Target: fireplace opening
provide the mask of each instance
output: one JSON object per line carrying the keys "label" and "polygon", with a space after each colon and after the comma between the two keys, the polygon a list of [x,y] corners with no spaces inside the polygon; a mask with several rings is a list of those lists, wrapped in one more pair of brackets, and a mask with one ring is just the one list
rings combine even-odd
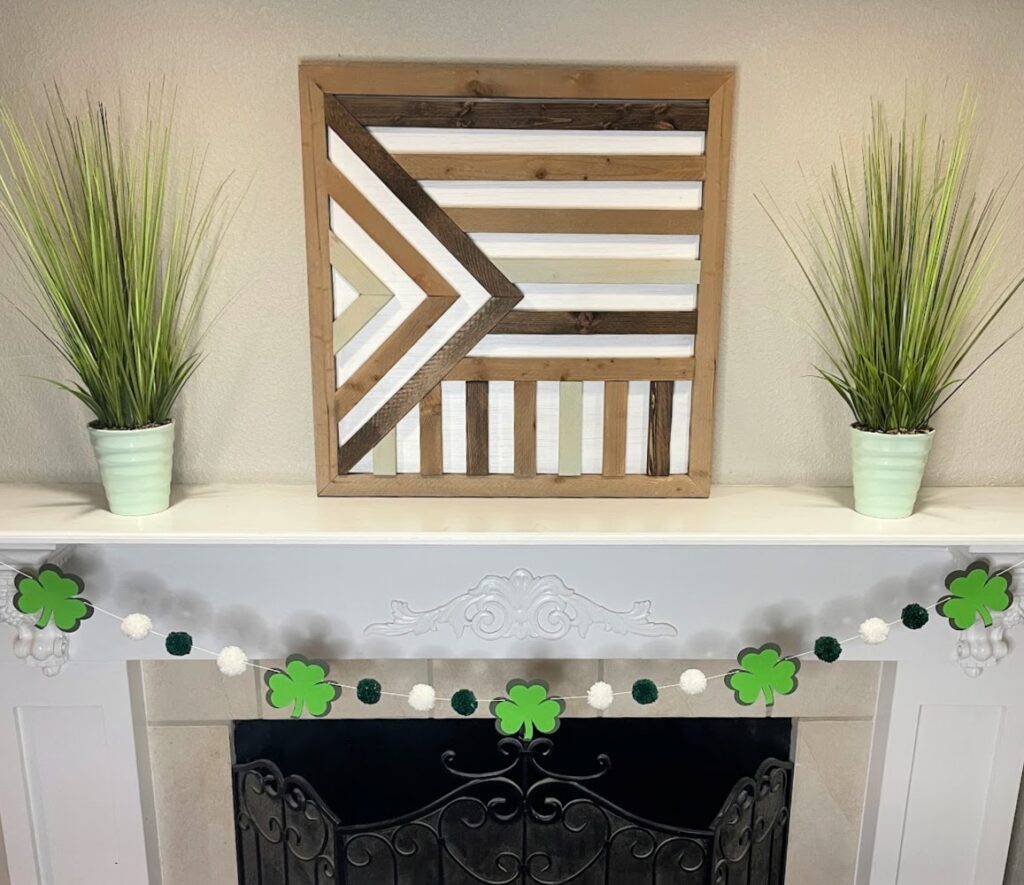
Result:
{"label": "fireplace opening", "polygon": [[562,885],[743,883],[747,885],[783,884],[792,776],[792,722],[786,719],[564,719],[557,733],[528,743],[499,736],[489,720],[409,720],[239,721],[234,726],[236,826],[240,882],[249,885],[345,883],[349,885]]}

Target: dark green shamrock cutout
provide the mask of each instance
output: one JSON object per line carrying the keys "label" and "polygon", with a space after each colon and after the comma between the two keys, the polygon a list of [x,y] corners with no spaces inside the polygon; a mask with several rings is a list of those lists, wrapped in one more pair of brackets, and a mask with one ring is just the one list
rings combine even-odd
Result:
{"label": "dark green shamrock cutout", "polygon": [[745,648],[737,657],[741,669],[733,671],[726,676],[726,684],[732,689],[739,704],[747,706],[754,704],[762,694],[767,707],[773,706],[776,694],[787,695],[795,691],[798,684],[796,674],[799,669],[799,659],[782,658],[779,646],[769,643],[757,648]]}
{"label": "dark green shamrock cutout", "polygon": [[941,599],[936,609],[941,616],[947,618],[954,629],[965,630],[972,626],[979,616],[985,627],[993,625],[992,612],[1002,612],[1009,608],[1013,598],[1010,589],[1010,578],[1004,574],[990,575],[988,562],[978,560],[962,571],[954,571],[948,575],[945,582],[949,595]]}
{"label": "dark green shamrock cutout", "polygon": [[507,697],[493,701],[489,708],[496,721],[497,730],[505,736],[519,736],[525,741],[533,740],[536,732],[549,735],[558,729],[560,717],[566,708],[563,699],[549,697],[549,686],[544,682],[515,679],[508,682],[506,689]]}
{"label": "dark green shamrock cutout", "polygon": [[88,600],[78,597],[85,587],[80,577],[63,573],[57,565],[47,564],[42,566],[35,578],[20,573],[15,579],[16,592],[13,598],[13,603],[16,609],[26,615],[38,615],[35,626],[41,630],[51,623],[64,632],[72,632],[78,629],[82,621],[92,616],[94,607]]}
{"label": "dark green shamrock cutout", "polygon": [[305,711],[316,718],[328,715],[333,703],[341,694],[340,686],[325,680],[330,668],[325,662],[310,660],[299,654],[293,654],[287,660],[284,670],[273,670],[265,673],[264,679],[268,687],[267,701],[273,708],[282,709],[292,706],[291,718],[300,718]]}

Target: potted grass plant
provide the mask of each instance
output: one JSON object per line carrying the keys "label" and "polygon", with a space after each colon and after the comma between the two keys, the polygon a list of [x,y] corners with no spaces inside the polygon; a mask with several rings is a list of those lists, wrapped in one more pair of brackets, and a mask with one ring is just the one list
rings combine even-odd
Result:
{"label": "potted grass plant", "polygon": [[974,104],[964,99],[950,137],[931,139],[923,115],[913,126],[905,117],[894,131],[882,106],[876,103],[862,153],[862,169],[856,171],[845,158],[833,167],[820,199],[792,225],[784,225],[775,205],[766,209],[801,267],[824,321],[824,331],[815,335],[826,360],[816,371],[843,399],[853,416],[851,435],[855,510],[872,517],[899,518],[912,514],[933,440],[935,417],[945,404],[1019,329],[996,334],[993,326],[1024,283],[1019,266],[1004,286],[994,284],[994,260],[1001,239],[1003,212],[1010,189],[1005,182],[981,198],[971,191]]}
{"label": "potted grass plant", "polygon": [[189,160],[176,180],[172,166],[172,109],[161,94],[147,102],[145,118],[136,132],[119,116],[113,120],[102,104],[90,104],[83,113],[73,114],[57,93],[49,95],[45,120],[23,125],[0,103],[0,219],[34,298],[24,305],[10,299],[53,346],[76,377],[71,381],[52,381],[84,403],[94,417],[88,428],[111,512],[136,517],[168,508],[174,439],[172,407],[200,363],[201,312],[209,290],[213,264],[226,219],[223,183],[205,197],[199,197],[200,167]]}

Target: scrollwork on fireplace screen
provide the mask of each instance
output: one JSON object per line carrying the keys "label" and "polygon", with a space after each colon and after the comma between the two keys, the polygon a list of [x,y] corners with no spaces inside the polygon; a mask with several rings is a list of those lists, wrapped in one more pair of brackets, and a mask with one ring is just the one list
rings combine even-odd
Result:
{"label": "scrollwork on fireplace screen", "polygon": [[637,882],[652,885],[782,885],[788,829],[791,763],[768,758],[753,775],[737,782],[708,829],[681,829],[648,821],[617,806],[594,790],[612,760],[600,755],[594,774],[562,775],[546,767],[553,743],[545,737],[526,743],[507,737],[497,744],[505,762],[493,771],[469,772],[458,769],[452,750],[442,756],[444,767],[460,785],[418,812],[368,825],[343,826],[305,778],[285,775],[271,761],[261,760],[234,767],[240,878],[243,885],[283,885],[289,883],[368,885],[626,885]]}

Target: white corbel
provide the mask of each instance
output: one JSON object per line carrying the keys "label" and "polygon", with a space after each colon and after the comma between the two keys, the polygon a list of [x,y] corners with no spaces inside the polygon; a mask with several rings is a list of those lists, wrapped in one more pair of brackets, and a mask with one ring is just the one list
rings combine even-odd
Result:
{"label": "white corbel", "polygon": [[70,636],[51,623],[41,630],[35,627],[35,618],[24,614],[16,609],[13,601],[16,590],[15,582],[19,569],[32,574],[42,565],[48,563],[62,565],[70,555],[72,548],[68,546],[46,545],[23,545],[16,548],[0,548],[0,610],[0,622],[10,624],[15,630],[13,645],[14,654],[29,666],[41,668],[46,676],[56,676],[69,659]]}

